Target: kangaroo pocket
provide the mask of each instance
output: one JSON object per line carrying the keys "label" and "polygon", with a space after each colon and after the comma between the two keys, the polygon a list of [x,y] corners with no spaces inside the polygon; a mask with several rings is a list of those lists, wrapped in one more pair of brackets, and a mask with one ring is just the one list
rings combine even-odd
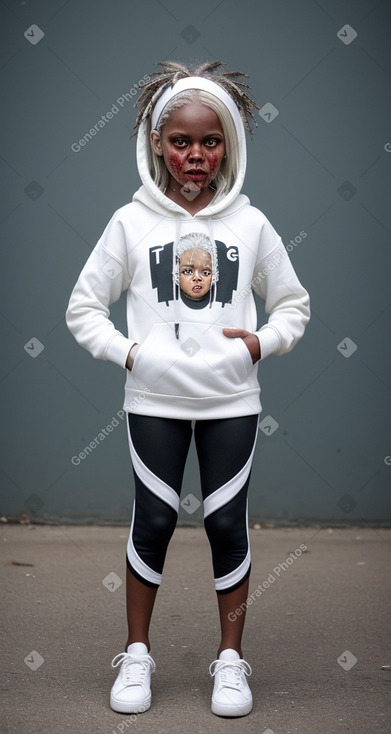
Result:
{"label": "kangaroo pocket", "polygon": [[248,389],[247,379],[253,366],[250,352],[241,338],[228,338],[222,333],[223,325],[213,325],[190,322],[181,323],[178,340],[175,335],[174,323],[156,323],[137,352],[131,373],[138,389],[146,389],[154,393],[176,396],[185,396],[193,398],[232,394]]}

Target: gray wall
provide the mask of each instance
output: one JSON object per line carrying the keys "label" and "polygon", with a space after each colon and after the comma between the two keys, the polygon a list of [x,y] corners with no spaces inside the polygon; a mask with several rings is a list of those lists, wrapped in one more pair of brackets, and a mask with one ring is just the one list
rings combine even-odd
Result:
{"label": "gray wall", "polygon": [[[135,139],[129,141],[135,117],[134,96],[120,106],[119,98],[155,68],[153,62],[167,59],[228,61],[230,68],[248,72],[257,104],[263,107],[254,139],[248,141],[249,165],[243,193],[266,214],[285,242],[297,273],[312,297],[312,319],[303,339],[291,354],[269,358],[259,367],[263,402],[265,424],[279,428],[259,433],[250,497],[251,520],[347,522],[384,522],[390,519],[391,437],[389,427],[390,397],[390,177],[391,155],[390,100],[390,3],[367,0],[286,0],[160,1],[56,0],[22,4],[5,0],[1,6],[1,94],[3,103],[0,170],[5,184],[0,213],[2,287],[0,309],[3,348],[0,366],[0,388],[3,407],[1,446],[1,514],[16,519],[24,513],[36,521],[79,522],[130,522],[133,486],[124,420],[112,421],[122,406],[125,372],[113,364],[96,360],[75,343],[63,320],[70,292],[87,257],[114,211],[129,201],[140,184],[135,159]],[[118,111],[86,146],[75,152],[70,148],[116,104]],[[77,466],[71,460],[111,421],[115,429]],[[182,499],[190,493],[200,497],[193,449],[186,470]],[[180,512],[179,523],[202,524],[202,508],[194,501]],[[123,297],[112,309],[112,317],[120,329],[126,329]],[[270,103],[279,111],[274,120],[261,118]],[[260,324],[265,318],[260,304]]]}

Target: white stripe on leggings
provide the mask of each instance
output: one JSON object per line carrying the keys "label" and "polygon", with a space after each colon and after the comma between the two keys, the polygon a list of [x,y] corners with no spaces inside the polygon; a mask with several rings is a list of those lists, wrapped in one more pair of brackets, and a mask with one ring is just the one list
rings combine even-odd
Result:
{"label": "white stripe on leggings", "polygon": [[162,579],[162,574],[154,571],[146,564],[142,560],[135,549],[132,538],[135,514],[135,502],[134,500],[131,526],[127,546],[127,554],[129,561],[137,573],[143,578],[152,583],[159,584],[160,586]]}
{"label": "white stripe on leggings", "polygon": [[223,576],[214,579],[216,591],[220,591],[231,587],[240,582],[247,572],[250,566],[251,560],[251,553],[248,529],[248,502],[247,500],[246,509],[246,527],[248,550],[245,558],[241,564],[233,571]]}
{"label": "white stripe on leggings", "polygon": [[217,510],[226,504],[241,490],[249,476],[250,471],[258,434],[258,427],[257,429],[252,450],[248,460],[239,472],[227,482],[216,490],[204,500],[204,518]]}
{"label": "white stripe on leggings", "polygon": [[178,513],[179,511],[179,496],[173,489],[150,470],[143,462],[138,455],[131,439],[129,424],[127,420],[128,436],[131,459],[134,469],[137,475],[144,485],[159,498],[164,501]]}

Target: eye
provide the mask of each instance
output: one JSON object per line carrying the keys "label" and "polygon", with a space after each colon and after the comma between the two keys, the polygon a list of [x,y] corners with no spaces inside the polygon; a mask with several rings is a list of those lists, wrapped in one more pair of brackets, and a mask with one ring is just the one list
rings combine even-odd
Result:
{"label": "eye", "polygon": [[192,273],[192,269],[190,268],[183,268],[181,272],[183,273],[181,274],[187,275],[191,275]]}
{"label": "eye", "polygon": [[211,270],[210,270],[206,268],[202,272],[204,276],[208,276],[211,275]]}
{"label": "eye", "polygon": [[207,147],[215,147],[222,142],[222,140],[217,138],[210,138],[205,141]]}
{"label": "eye", "polygon": [[187,141],[181,138],[176,138],[178,139],[174,139],[172,142],[179,147],[182,148],[187,145]]}

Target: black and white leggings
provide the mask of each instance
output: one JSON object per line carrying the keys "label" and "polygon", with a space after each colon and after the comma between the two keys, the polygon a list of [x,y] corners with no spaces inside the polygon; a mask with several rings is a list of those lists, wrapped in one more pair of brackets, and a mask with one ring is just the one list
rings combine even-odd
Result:
{"label": "black and white leggings", "polygon": [[[218,593],[227,593],[240,586],[250,574],[251,562],[248,529],[247,494],[258,429],[258,414],[241,417],[211,420],[196,420],[194,428],[195,443],[199,463],[204,514],[204,525],[211,546],[215,588]],[[129,445],[135,480],[135,496],[131,526],[127,547],[127,565],[133,575],[148,586],[155,587],[160,586],[167,549],[177,521],[184,468],[193,432],[193,423],[189,420],[171,419],[127,413]]]}

